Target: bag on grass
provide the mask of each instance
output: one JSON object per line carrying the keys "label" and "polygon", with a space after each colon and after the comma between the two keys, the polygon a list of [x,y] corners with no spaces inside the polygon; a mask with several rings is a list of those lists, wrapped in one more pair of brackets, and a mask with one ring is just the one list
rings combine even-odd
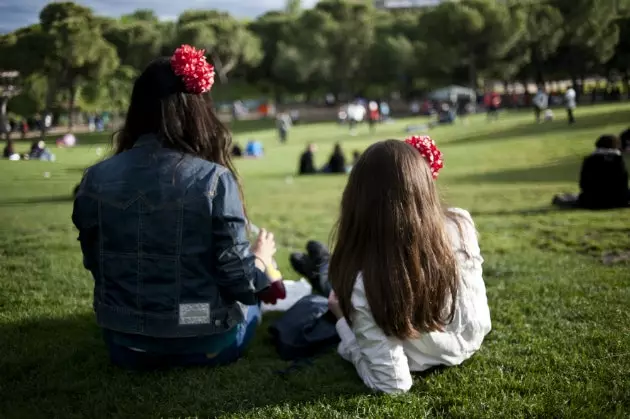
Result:
{"label": "bag on grass", "polygon": [[334,346],[340,341],[335,326],[335,320],[328,310],[328,300],[322,296],[313,294],[304,297],[297,302],[276,321],[270,326],[269,330],[274,344],[280,357],[284,360],[292,360],[311,357]]}

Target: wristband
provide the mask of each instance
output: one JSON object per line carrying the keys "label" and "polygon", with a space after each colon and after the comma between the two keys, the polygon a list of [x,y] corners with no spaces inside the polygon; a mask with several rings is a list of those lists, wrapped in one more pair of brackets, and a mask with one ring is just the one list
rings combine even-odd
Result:
{"label": "wristband", "polygon": [[282,275],[280,271],[274,267],[270,266],[268,266],[265,273],[266,273],[269,278],[273,281],[277,281],[282,279]]}

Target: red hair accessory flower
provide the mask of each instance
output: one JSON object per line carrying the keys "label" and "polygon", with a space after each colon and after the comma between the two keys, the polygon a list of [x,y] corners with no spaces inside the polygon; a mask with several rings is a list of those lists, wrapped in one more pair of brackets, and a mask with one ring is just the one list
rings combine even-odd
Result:
{"label": "red hair accessory flower", "polygon": [[413,136],[406,139],[405,142],[417,149],[422,156],[426,160],[429,165],[433,178],[436,179],[440,170],[444,167],[443,159],[443,155],[437,147],[434,141],[428,136]]}
{"label": "red hair accessory flower", "polygon": [[186,89],[188,93],[200,94],[209,92],[214,83],[214,77],[215,73],[214,68],[211,64],[206,61],[205,50],[199,50],[189,45],[183,45],[176,49],[171,59],[171,65],[175,74],[183,79]]}

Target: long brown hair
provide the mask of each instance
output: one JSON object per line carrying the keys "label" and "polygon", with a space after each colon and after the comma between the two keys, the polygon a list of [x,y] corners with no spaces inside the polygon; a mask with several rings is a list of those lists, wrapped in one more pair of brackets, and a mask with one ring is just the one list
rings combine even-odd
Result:
{"label": "long brown hair", "polygon": [[187,94],[183,79],[174,74],[169,57],[162,57],[151,62],[134,83],[131,99],[124,126],[114,137],[114,154],[119,154],[132,148],[139,137],[145,134],[156,134],[164,147],[190,154],[226,167],[237,177],[237,173],[231,159],[232,138],[230,132],[215,113],[213,104],[208,94]]}
{"label": "long brown hair", "polygon": [[352,291],[358,274],[362,275],[368,302],[376,323],[387,335],[403,339],[417,336],[421,333],[441,330],[453,319],[459,284],[458,271],[454,252],[446,230],[446,222],[450,215],[441,202],[428,165],[416,149],[402,141],[387,140],[373,145],[366,150],[353,168],[342,198],[340,215],[334,235],[334,245],[329,270],[330,279],[345,317],[350,321],[353,308],[351,302]]}

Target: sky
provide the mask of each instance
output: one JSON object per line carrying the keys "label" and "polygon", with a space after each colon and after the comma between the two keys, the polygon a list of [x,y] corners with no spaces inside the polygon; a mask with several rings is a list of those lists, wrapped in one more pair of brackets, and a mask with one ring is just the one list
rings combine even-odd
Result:
{"label": "sky", "polygon": [[[97,14],[115,17],[133,12],[138,9],[153,9],[159,17],[166,19],[174,19],[183,11],[189,9],[215,9],[229,12],[237,17],[255,17],[269,10],[281,9],[285,6],[286,0],[141,0],[84,0],[75,2],[93,9]],[[40,0],[0,0],[0,33],[6,33],[37,22],[40,10],[50,1]],[[303,7],[311,7],[317,0],[302,0]]]}

